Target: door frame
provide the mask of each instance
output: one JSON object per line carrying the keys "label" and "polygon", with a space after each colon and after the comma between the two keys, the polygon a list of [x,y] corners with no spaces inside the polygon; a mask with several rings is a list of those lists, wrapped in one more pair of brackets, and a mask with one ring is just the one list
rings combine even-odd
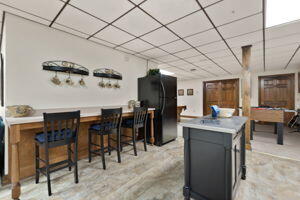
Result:
{"label": "door frame", "polygon": [[284,74],[268,75],[258,76],[258,106],[262,105],[261,104],[261,90],[262,86],[261,79],[264,78],[274,77],[283,76],[287,76],[291,77],[292,83],[292,92],[293,90],[292,97],[293,95],[292,100],[292,105],[293,105],[292,109],[295,109],[295,73],[287,73],[289,74]]}
{"label": "door frame", "polygon": [[203,116],[205,112],[204,112],[206,108],[206,100],[205,102],[206,96],[206,89],[205,91],[206,87],[206,83],[211,83],[225,81],[236,81],[237,83],[236,92],[237,90],[237,95],[236,99],[238,107],[237,105],[237,112],[239,115],[239,110],[238,110],[240,103],[240,78],[234,78],[230,79],[225,79],[217,80],[203,81],[203,96],[202,100],[203,104]]}

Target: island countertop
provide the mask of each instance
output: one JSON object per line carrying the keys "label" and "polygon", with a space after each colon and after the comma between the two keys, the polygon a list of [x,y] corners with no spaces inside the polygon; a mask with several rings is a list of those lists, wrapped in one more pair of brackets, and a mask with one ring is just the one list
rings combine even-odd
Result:
{"label": "island countertop", "polygon": [[205,116],[203,117],[194,119],[184,122],[180,123],[181,126],[186,127],[198,129],[213,131],[235,134],[240,130],[247,120],[247,117],[233,116],[229,118],[217,118],[215,119],[210,116]]}

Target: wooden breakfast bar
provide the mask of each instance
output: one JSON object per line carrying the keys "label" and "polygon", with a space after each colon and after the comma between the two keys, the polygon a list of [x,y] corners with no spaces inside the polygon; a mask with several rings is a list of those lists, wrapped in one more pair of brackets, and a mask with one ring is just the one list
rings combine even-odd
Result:
{"label": "wooden breakfast bar", "polygon": [[[78,138],[79,145],[78,146],[78,155],[79,159],[86,158],[88,154],[88,129],[90,125],[100,120],[101,108],[110,108],[123,107],[123,116],[124,118],[133,116],[133,110],[128,108],[127,106],[110,106],[108,107],[87,107],[81,108],[59,109],[52,109],[36,110],[33,116],[17,118],[6,118],[6,121],[9,127],[9,167],[8,174],[6,177],[6,182],[11,182],[12,186],[12,199],[19,199],[21,192],[21,187],[20,180],[35,175],[35,156],[34,140],[35,134],[42,131],[43,125],[43,119],[42,114],[45,112],[49,113],[60,112],[65,112],[79,110],[81,111],[81,115],[80,128]],[[57,162],[63,160],[67,157],[65,147],[58,147],[50,150],[50,162]],[[150,143],[154,144],[154,109],[149,108],[150,132]]]}

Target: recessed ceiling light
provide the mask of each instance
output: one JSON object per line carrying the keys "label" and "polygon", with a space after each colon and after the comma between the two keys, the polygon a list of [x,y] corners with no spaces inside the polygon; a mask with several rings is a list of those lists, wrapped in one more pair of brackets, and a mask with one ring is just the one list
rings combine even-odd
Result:
{"label": "recessed ceiling light", "polygon": [[282,1],[278,0],[267,0],[266,5],[266,27],[269,27],[289,22],[300,19],[300,14],[299,10],[300,6],[300,1],[298,0],[286,0]]}
{"label": "recessed ceiling light", "polygon": [[160,73],[166,75],[173,75],[175,73],[171,72],[168,72],[170,71],[160,69]]}
{"label": "recessed ceiling light", "polygon": [[191,72],[196,71],[196,69],[192,68],[194,69],[190,69]]}

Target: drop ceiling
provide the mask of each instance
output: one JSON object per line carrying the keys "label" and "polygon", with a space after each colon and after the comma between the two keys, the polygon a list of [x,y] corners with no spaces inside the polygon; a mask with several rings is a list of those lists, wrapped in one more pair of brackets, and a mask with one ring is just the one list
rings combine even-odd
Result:
{"label": "drop ceiling", "polygon": [[264,29],[264,10],[263,0],[137,0],[91,0],[87,1],[79,0],[0,0],[0,10],[8,12],[78,36],[105,46],[137,56],[158,63],[160,68],[174,73],[180,79],[206,78],[240,73],[242,69],[241,64],[241,46],[252,45],[251,70],[258,71],[300,68],[300,52],[298,52],[300,43],[300,21]]}

